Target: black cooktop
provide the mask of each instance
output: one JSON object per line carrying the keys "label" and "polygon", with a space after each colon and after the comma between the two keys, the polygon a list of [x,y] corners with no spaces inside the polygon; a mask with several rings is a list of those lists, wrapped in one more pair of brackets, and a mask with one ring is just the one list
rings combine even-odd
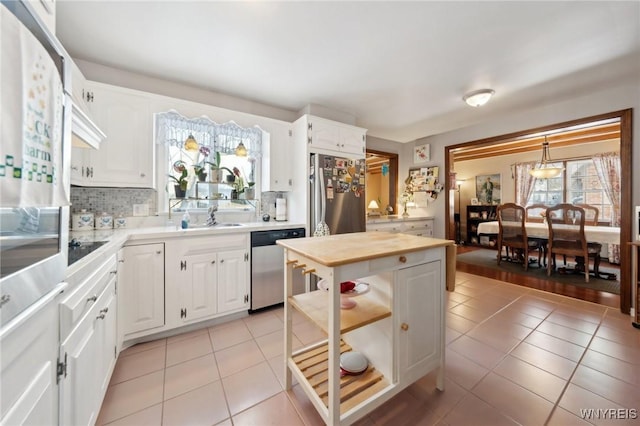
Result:
{"label": "black cooktop", "polygon": [[73,241],[69,243],[68,256],[68,266],[76,262],[84,257],[94,251],[101,246],[107,242],[103,241],[89,242],[80,243]]}

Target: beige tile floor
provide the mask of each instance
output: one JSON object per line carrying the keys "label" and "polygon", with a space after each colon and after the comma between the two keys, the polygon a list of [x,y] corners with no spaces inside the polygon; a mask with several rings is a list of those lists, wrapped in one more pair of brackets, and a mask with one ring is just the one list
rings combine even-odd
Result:
{"label": "beige tile floor", "polygon": [[[640,410],[640,331],[630,327],[630,317],[620,314],[618,310],[469,274],[458,273],[456,291],[447,294],[446,363],[445,392],[435,390],[435,374],[429,374],[359,421],[358,425],[537,425],[640,424],[640,419],[611,419],[610,415],[634,417],[634,410]],[[216,326],[134,346],[120,354],[97,424],[102,425],[319,425],[323,423],[297,384],[289,393],[283,390],[283,309],[279,308]],[[295,347],[299,347],[324,338],[324,333],[297,314],[294,318]],[[580,418],[580,409],[615,409],[586,420]]]}

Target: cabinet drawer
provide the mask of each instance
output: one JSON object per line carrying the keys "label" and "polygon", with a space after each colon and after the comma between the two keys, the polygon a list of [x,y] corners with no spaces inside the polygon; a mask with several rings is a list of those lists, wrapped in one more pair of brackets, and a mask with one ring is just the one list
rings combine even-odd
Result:
{"label": "cabinet drawer", "polygon": [[425,262],[427,257],[425,250],[418,252],[414,252],[402,254],[371,260],[370,263],[370,271],[372,272],[384,270],[392,270],[406,267]]}
{"label": "cabinet drawer", "polygon": [[389,223],[387,224],[375,224],[367,225],[367,231],[372,232],[370,231],[377,232],[381,231],[386,232],[400,232],[401,228],[401,224],[399,223]]}
{"label": "cabinet drawer", "polygon": [[107,285],[112,277],[117,273],[117,265],[115,253],[92,274],[79,284],[62,302],[60,308],[60,317],[61,337],[63,340],[75,326],[79,320],[96,302],[99,296]]}
{"label": "cabinet drawer", "polygon": [[421,236],[429,237],[433,236],[433,221],[423,221],[421,222],[411,222],[407,223],[406,228],[403,232],[414,235]]}

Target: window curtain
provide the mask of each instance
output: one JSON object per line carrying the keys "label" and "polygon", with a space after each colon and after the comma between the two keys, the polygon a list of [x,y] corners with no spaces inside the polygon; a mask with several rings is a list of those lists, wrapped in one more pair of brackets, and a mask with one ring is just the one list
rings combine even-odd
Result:
{"label": "window curtain", "polygon": [[221,153],[234,154],[237,146],[241,141],[245,146],[249,157],[262,157],[262,130],[257,126],[244,128],[232,121],[223,124],[219,124],[204,116],[196,118],[188,118],[175,111],[170,111],[156,114],[156,143],[162,145],[170,145],[184,148],[184,143],[190,134],[195,138],[199,145],[208,147],[213,152],[217,151]]}
{"label": "window curtain", "polygon": [[537,163],[535,162],[527,162],[525,163],[516,163],[514,166],[515,182],[516,200],[516,204],[523,206],[526,206],[533,191],[536,178],[533,177],[529,172],[534,168]]}
{"label": "window curtain", "polygon": [[[621,194],[620,190],[621,176],[621,165],[619,152],[610,152],[606,153],[596,154],[593,158],[594,165],[600,181],[601,185],[609,199],[612,205],[612,217],[611,226],[620,227]],[[609,262],[619,264],[620,262],[620,246],[617,244],[608,244]]]}

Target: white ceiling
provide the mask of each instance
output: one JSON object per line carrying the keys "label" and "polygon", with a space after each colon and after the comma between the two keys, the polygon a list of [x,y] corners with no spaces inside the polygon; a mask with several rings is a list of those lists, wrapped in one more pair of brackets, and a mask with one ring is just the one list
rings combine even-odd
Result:
{"label": "white ceiling", "polygon": [[[640,80],[640,1],[547,2],[429,2],[291,2],[79,1],[57,0],[57,35],[72,57],[182,83],[294,111],[313,103],[355,116],[358,125],[369,129],[368,135],[404,142],[474,124],[497,116],[570,97],[623,80]],[[481,88],[492,88],[497,92],[491,102],[482,108],[471,108],[462,102],[463,93]]]}

